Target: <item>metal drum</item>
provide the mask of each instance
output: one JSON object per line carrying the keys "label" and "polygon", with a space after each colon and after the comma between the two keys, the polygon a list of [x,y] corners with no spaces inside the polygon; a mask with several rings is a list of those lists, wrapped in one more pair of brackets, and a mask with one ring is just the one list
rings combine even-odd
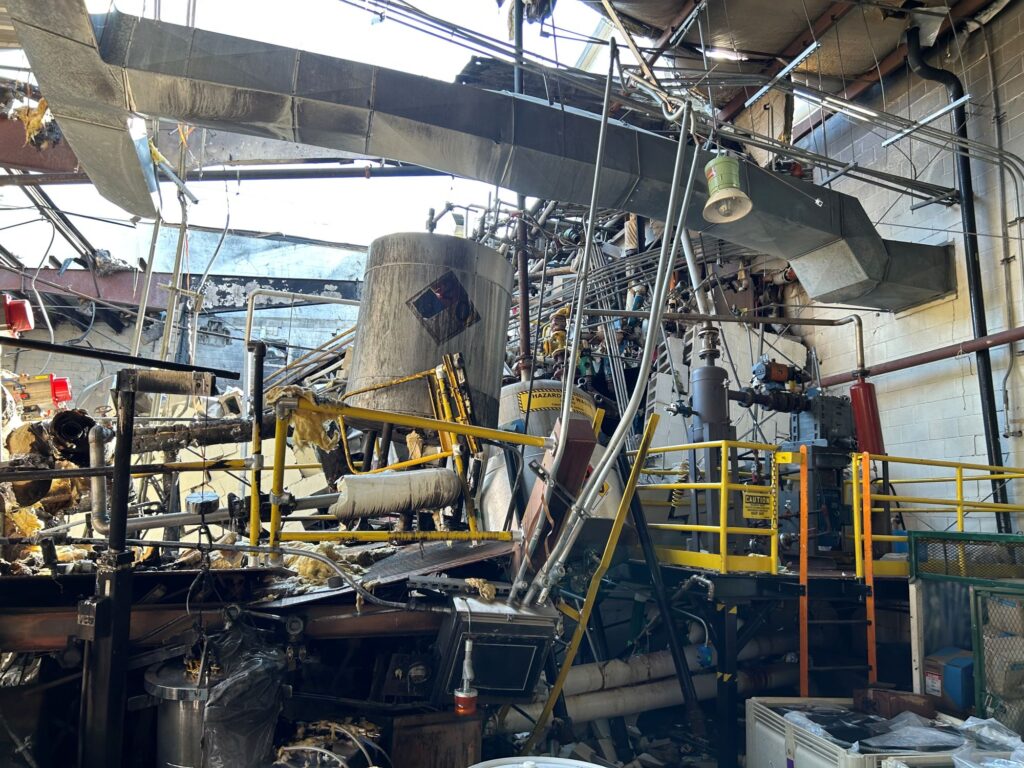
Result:
{"label": "metal drum", "polygon": [[[562,382],[551,380],[535,380],[531,396],[529,382],[519,382],[502,387],[498,422],[501,428],[514,430],[517,422],[525,421],[528,401],[530,414],[527,430],[530,435],[551,436],[560,414],[562,395]],[[508,508],[511,493],[503,454],[495,453],[487,462],[480,503],[485,530],[501,530]],[[609,490],[595,512],[595,518],[613,518],[623,491],[617,473],[611,472],[607,480]],[[588,394],[578,389],[573,394],[572,416],[593,423],[597,409],[594,399]],[[531,461],[542,462],[545,450],[541,448],[526,446],[523,453],[524,467],[528,467]],[[537,474],[526,468],[523,476],[525,499],[529,499],[537,479]],[[604,453],[605,448],[598,443],[594,450],[591,462],[598,460]]]}
{"label": "metal drum", "polygon": [[[379,238],[370,245],[347,391],[354,392],[436,367],[445,353],[462,353],[476,424],[494,428],[498,419],[498,399],[504,362],[513,276],[512,266],[497,252],[470,240],[436,234],[400,233]],[[421,380],[353,395],[345,401],[350,405],[434,418],[427,387]]]}
{"label": "metal drum", "polygon": [[157,756],[156,765],[160,768],[204,768],[203,750],[204,718],[206,704],[209,694],[209,686],[197,686],[195,681],[187,675],[182,662],[159,664],[148,669],[145,674],[145,690],[160,701],[157,710]]}

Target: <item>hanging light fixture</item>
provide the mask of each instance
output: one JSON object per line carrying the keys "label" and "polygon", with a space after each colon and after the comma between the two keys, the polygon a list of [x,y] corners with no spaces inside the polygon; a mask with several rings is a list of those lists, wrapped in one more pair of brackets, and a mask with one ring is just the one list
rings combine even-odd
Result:
{"label": "hanging light fixture", "polygon": [[752,210],[753,204],[741,187],[739,159],[727,152],[718,155],[706,164],[705,171],[709,198],[703,210],[703,216],[706,221],[713,223],[729,223],[743,218]]}

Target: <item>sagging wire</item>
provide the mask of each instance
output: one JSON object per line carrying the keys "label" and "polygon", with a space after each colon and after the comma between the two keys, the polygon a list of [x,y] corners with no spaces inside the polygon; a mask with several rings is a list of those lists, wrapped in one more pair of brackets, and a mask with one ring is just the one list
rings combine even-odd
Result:
{"label": "sagging wire", "polygon": [[[56,226],[51,222],[51,238],[41,258],[30,284],[30,289],[33,294],[40,309],[49,334],[49,343],[55,344],[55,336],[54,329],[47,310],[41,295],[36,286],[40,271],[47,262],[48,257],[55,240],[56,232]],[[38,374],[43,374],[47,372],[54,353],[50,352],[47,356]]]}

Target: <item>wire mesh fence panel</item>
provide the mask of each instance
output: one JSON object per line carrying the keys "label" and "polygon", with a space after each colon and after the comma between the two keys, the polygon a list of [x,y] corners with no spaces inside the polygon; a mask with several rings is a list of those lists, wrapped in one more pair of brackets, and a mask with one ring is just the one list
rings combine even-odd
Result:
{"label": "wire mesh fence panel", "polygon": [[911,577],[918,578],[960,579],[978,583],[1014,579],[1024,579],[1024,536],[997,534],[911,531],[910,536],[911,560]]}
{"label": "wire mesh fence panel", "polygon": [[975,678],[975,693],[977,713],[981,717],[992,717],[1018,733],[1024,731],[1024,583],[1010,587],[991,589],[977,587],[972,590],[972,617],[974,626]]}

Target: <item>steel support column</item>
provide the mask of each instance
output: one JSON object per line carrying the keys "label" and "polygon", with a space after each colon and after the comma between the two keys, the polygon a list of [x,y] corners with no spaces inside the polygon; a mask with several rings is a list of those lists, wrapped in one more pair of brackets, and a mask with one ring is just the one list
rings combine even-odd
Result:
{"label": "steel support column", "polygon": [[[684,695],[685,704],[693,733],[700,738],[706,734],[706,726],[684,650],[685,643],[673,618],[671,601],[665,587],[660,566],[641,501],[635,494],[630,500],[630,513],[651,579],[653,595],[667,633],[669,648],[680,685]],[[629,469],[628,462],[624,456],[619,456],[619,472],[628,477]]]}
{"label": "steel support column", "polygon": [[123,372],[118,377],[116,436],[108,544],[108,550],[101,555],[98,565],[95,597],[82,602],[79,609],[79,623],[81,634],[88,638],[84,662],[79,737],[79,765],[83,768],[120,768],[122,760],[126,694],[126,677],[131,613],[133,553],[126,551],[128,506],[131,484],[131,448],[134,425],[135,391],[129,387]]}
{"label": "steel support column", "polygon": [[718,660],[716,705],[717,709],[717,768],[737,768],[740,743],[738,730],[739,716],[738,710],[739,702],[737,674],[737,659],[739,646],[737,636],[737,605],[733,603],[717,602],[716,607],[716,629],[715,646]]}

